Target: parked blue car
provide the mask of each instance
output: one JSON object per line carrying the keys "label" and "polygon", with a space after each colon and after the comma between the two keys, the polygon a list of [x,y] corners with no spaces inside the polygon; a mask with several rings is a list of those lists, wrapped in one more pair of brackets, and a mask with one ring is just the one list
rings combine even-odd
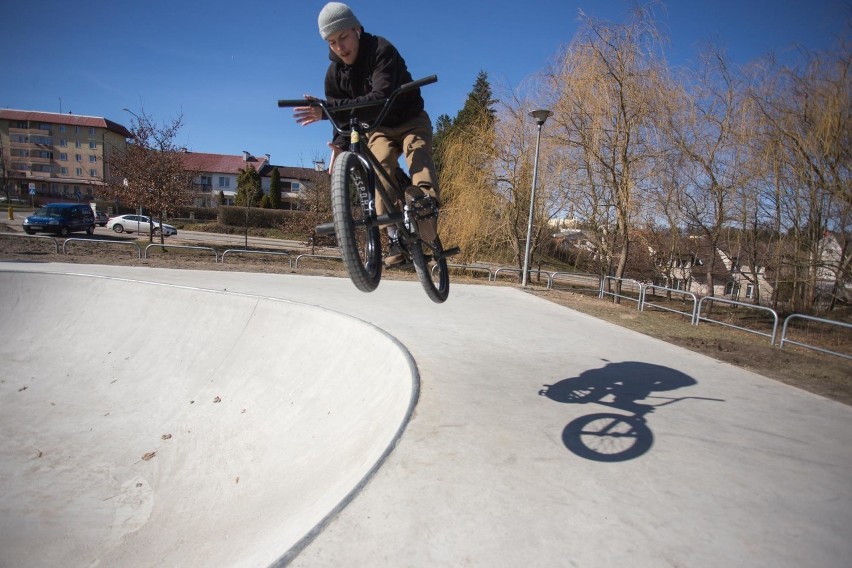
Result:
{"label": "parked blue car", "polygon": [[89,204],[78,204],[60,203],[58,204],[49,204],[39,209],[32,215],[27,217],[23,222],[23,229],[28,235],[38,231],[56,233],[62,236],[66,236],[70,233],[84,231],[90,235],[94,233],[95,227],[95,216]]}

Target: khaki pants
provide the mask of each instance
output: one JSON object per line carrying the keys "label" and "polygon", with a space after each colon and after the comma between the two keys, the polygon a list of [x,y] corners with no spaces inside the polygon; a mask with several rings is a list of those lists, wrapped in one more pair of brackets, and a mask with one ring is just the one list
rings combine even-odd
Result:
{"label": "khaki pants", "polygon": [[[439,190],[432,155],[432,126],[428,114],[424,111],[409,121],[398,126],[392,127],[381,126],[370,134],[368,144],[370,150],[388,173],[393,176],[400,156],[404,156],[413,185],[418,186],[438,200]],[[376,212],[380,215],[386,212],[381,196],[376,194]],[[381,175],[377,175],[377,180],[387,189],[385,181]]]}

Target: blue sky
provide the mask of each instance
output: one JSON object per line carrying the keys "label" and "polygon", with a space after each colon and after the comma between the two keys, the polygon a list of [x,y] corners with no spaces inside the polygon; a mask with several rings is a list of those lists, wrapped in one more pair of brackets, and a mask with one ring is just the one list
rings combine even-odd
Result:
{"label": "blue sky", "polygon": [[[233,154],[246,150],[256,155],[270,154],[275,165],[310,166],[314,159],[325,158],[330,129],[325,123],[300,128],[292,119],[292,110],[276,108],[278,98],[297,98],[306,93],[321,96],[328,49],[318,34],[316,20],[325,0],[231,1],[92,0],[85,2],[29,0],[3,3],[0,39],[3,72],[0,84],[0,107],[101,116],[129,126],[131,116],[121,109],[144,110],[160,122],[183,114],[184,126],[177,141],[192,151]],[[578,10],[600,19],[624,21],[631,4],[622,0],[531,0],[508,2],[478,0],[382,1],[354,0],[349,3],[367,31],[387,37],[400,50],[415,78],[437,73],[440,82],[422,89],[432,120],[441,114],[456,116],[481,69],[487,72],[492,83],[515,87],[544,68],[578,30]],[[670,37],[669,60],[673,65],[690,65],[703,41],[713,40],[725,48],[735,63],[745,63],[771,51],[786,53],[797,44],[816,51],[835,46],[837,38],[849,33],[852,0],[671,0],[656,10],[659,27]]]}

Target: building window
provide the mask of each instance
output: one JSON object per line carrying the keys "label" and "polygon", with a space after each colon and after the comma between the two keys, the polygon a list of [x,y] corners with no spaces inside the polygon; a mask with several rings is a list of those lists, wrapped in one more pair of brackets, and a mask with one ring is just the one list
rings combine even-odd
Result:
{"label": "building window", "polygon": [[82,155],[80,154],[76,154],[75,157],[76,161],[78,162],[82,162]]}
{"label": "building window", "polygon": [[91,177],[97,177],[97,169],[93,168],[89,170],[89,172]]}
{"label": "building window", "polygon": [[89,143],[89,148],[92,149],[96,149],[97,147],[97,142],[94,140],[90,140]]}
{"label": "building window", "polygon": [[230,186],[230,178],[225,176],[220,176],[219,179],[219,187],[222,188],[229,188]]}
{"label": "building window", "polygon": [[62,151],[59,155],[60,162],[61,161],[67,161],[68,159],[68,154],[63,152]]}
{"label": "building window", "polygon": [[75,140],[75,147],[79,148],[81,147],[81,143],[78,139],[76,142]]}
{"label": "building window", "polygon": [[78,177],[82,177],[83,174],[82,169],[83,168],[76,168],[76,174]]}
{"label": "building window", "polygon": [[59,145],[62,147],[67,147],[67,139],[60,139]]}
{"label": "building window", "polygon": [[753,299],[754,297],[754,284],[750,283],[748,283],[746,288],[746,292],[745,296],[749,299]]}
{"label": "building window", "polygon": [[93,155],[89,155],[89,163],[97,163],[97,156]]}
{"label": "building window", "polygon": [[80,128],[79,126],[75,126],[75,133],[78,134],[80,133]]}
{"label": "building window", "polygon": [[96,135],[96,131],[95,127],[91,127],[90,126],[89,131],[90,136],[92,136]]}
{"label": "building window", "polygon": [[60,125],[59,127],[59,131],[62,132],[66,132],[67,130],[67,126],[65,125]]}
{"label": "building window", "polygon": [[68,175],[68,168],[66,167],[61,167],[60,169],[60,173],[63,175]]}

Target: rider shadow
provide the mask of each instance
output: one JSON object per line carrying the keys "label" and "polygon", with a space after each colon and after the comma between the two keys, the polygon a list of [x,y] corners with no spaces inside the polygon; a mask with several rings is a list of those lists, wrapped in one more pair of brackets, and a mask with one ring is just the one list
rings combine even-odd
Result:
{"label": "rider shadow", "polygon": [[[563,431],[563,442],[570,451],[581,457],[595,461],[610,462],[625,461],[639,457],[648,451],[653,444],[653,433],[647,425],[645,417],[657,407],[694,397],[667,397],[651,396],[657,392],[665,392],[695,385],[697,381],[684,373],[664,366],[639,362],[607,363],[603,368],[585,371],[579,376],[562,380],[539,391],[539,394],[557,402],[575,404],[595,403],[631,413],[630,415],[611,413],[600,413],[583,416],[570,422]],[[637,402],[649,398],[666,398],[667,402],[652,404]]]}

